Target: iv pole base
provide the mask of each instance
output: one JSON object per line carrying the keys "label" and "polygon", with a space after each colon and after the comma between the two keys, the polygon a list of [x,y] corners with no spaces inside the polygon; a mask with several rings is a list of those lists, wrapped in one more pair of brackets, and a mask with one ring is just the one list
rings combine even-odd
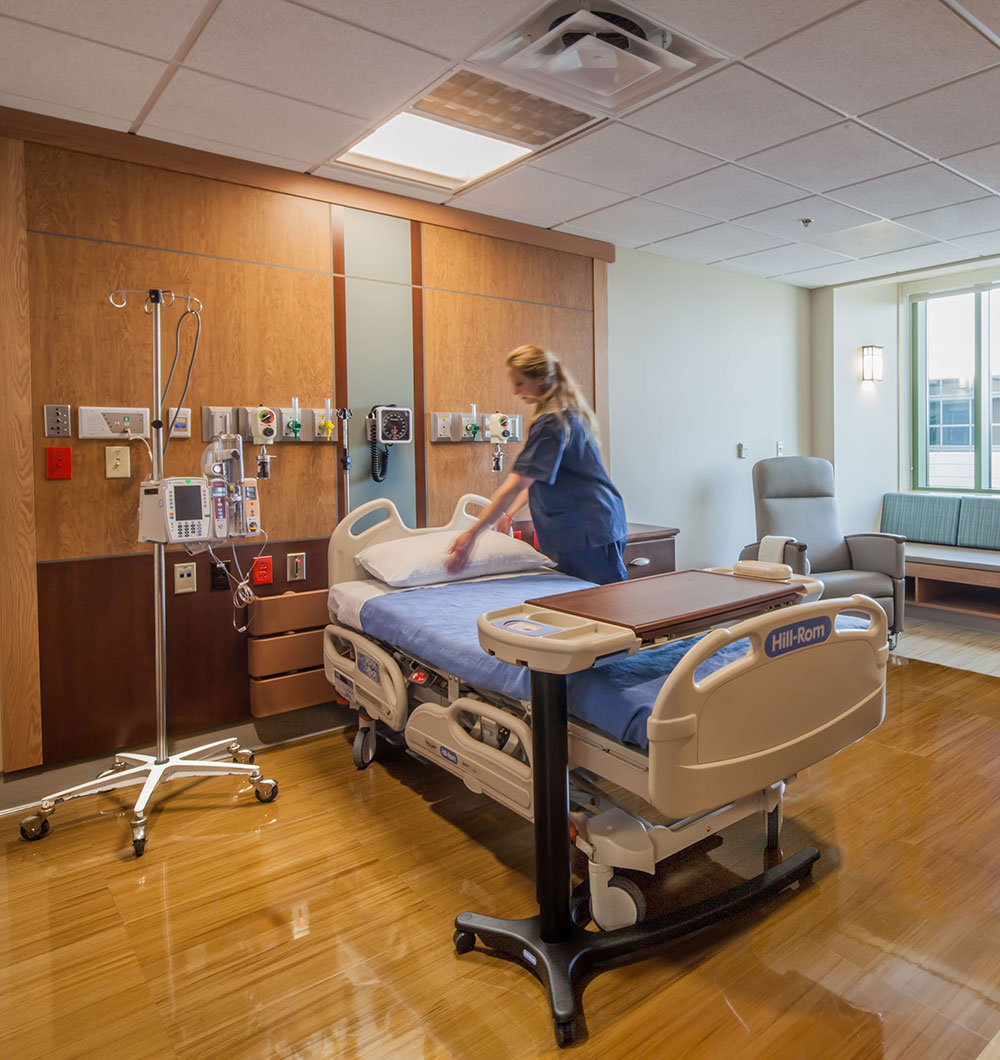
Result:
{"label": "iv pole base", "polygon": [[[118,752],[111,767],[92,780],[49,796],[41,801],[38,812],[23,819],[20,826],[21,836],[28,841],[41,840],[49,831],[49,819],[58,803],[81,797],[137,784],[143,785],[133,809],[132,829],[134,854],[137,858],[145,852],[146,806],[160,783],[176,779],[231,775],[244,776],[254,787],[256,796],[260,802],[271,802],[278,794],[277,781],[263,776],[258,766],[254,765],[252,753],[242,750],[234,738],[217,741],[170,756],[159,762],[154,756],[127,752]],[[209,760],[211,756],[223,750],[233,757],[233,761]]]}

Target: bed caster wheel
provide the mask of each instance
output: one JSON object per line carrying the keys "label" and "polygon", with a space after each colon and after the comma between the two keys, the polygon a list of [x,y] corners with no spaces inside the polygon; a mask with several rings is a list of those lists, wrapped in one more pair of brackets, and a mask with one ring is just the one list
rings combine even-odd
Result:
{"label": "bed caster wheel", "polygon": [[467,953],[473,950],[475,946],[476,938],[475,934],[461,929],[456,929],[453,936],[453,941],[456,952],[460,955]]}
{"label": "bed caster wheel", "polygon": [[602,923],[592,899],[590,905],[590,913],[595,922],[603,931],[636,925],[645,919],[647,910],[645,899],[639,887],[630,878],[614,874],[608,882],[608,897],[602,901],[605,923]]}
{"label": "bed caster wheel", "polygon": [[353,760],[357,769],[362,770],[368,767],[375,757],[376,743],[376,736],[374,728],[365,727],[358,730],[355,736],[353,744]]}
{"label": "bed caster wheel", "polygon": [[278,785],[276,781],[272,779],[262,779],[256,783],[254,790],[255,796],[261,803],[269,803],[274,801],[278,794]]}
{"label": "bed caster wheel", "polygon": [[559,1021],[555,1023],[555,1032],[556,1042],[559,1047],[563,1047],[572,1043],[574,1039],[576,1030],[576,1023],[574,1019],[563,1021]]}
{"label": "bed caster wheel", "polygon": [[138,858],[143,856],[146,842],[146,837],[133,839],[133,844],[134,856]]}
{"label": "bed caster wheel", "polygon": [[32,815],[23,819],[20,825],[20,833],[23,839],[27,841],[38,841],[45,837],[51,828],[48,819],[39,815]]}
{"label": "bed caster wheel", "polygon": [[255,761],[255,754],[253,750],[249,749],[238,748],[232,752],[233,762],[240,764],[253,764]]}

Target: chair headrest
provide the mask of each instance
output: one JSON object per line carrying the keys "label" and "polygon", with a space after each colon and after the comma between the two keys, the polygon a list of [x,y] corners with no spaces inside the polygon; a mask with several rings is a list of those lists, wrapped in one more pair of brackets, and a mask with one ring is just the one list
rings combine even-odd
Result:
{"label": "chair headrest", "polygon": [[834,473],[832,464],[827,459],[808,457],[783,457],[766,459],[758,462],[753,466],[752,475],[755,497],[760,500],[772,498],[813,497],[834,497]]}

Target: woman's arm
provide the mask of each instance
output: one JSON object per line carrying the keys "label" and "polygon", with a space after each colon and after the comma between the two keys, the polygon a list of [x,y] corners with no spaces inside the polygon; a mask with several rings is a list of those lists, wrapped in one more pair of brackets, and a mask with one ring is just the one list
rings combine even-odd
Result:
{"label": "woman's arm", "polygon": [[472,548],[478,536],[504,514],[518,495],[523,491],[527,491],[534,480],[512,471],[491,498],[487,506],[473,525],[456,537],[449,548],[447,564],[447,569],[453,574],[465,568],[468,564]]}
{"label": "woman's arm", "polygon": [[509,533],[515,516],[524,508],[527,506],[529,498],[529,490],[526,488],[519,492],[504,514],[500,516],[496,523],[496,529],[503,534]]}

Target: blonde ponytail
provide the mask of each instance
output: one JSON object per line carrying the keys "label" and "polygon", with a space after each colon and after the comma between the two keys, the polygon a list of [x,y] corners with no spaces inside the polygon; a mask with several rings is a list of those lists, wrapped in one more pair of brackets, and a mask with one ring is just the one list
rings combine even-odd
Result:
{"label": "blonde ponytail", "polygon": [[554,354],[536,345],[529,344],[514,348],[505,359],[506,368],[518,371],[527,378],[541,380],[542,386],[533,420],[546,413],[553,413],[568,428],[565,418],[566,412],[574,412],[579,415],[585,427],[596,440],[598,436],[596,415],[583,395],[574,379]]}

